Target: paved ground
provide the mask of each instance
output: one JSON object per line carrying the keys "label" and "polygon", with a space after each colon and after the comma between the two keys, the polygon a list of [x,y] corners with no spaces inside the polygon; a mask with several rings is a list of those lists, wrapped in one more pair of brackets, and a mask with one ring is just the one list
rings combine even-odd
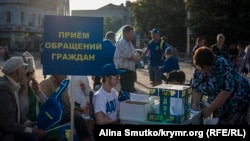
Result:
{"label": "paved ground", "polygon": [[[150,93],[149,92],[149,89],[151,86],[149,81],[148,70],[146,66],[144,69],[137,69],[137,82],[135,84],[136,90],[137,88],[137,93],[146,94]],[[180,69],[184,71],[186,75],[186,84],[188,84],[192,75],[193,67],[189,64],[191,63],[184,62],[180,62]],[[43,66],[40,64],[40,60],[39,57],[34,55],[35,57],[36,68],[37,68],[36,74],[36,78],[38,81],[39,82],[44,79],[44,77],[42,71]],[[92,88],[93,80],[92,82],[91,77],[89,77],[89,80],[91,88]],[[2,64],[4,63],[2,58],[0,58],[0,66],[4,65]],[[250,74],[247,75],[248,79],[250,80]],[[0,72],[0,75],[2,75],[2,72]],[[119,86],[116,88],[119,89]]]}
{"label": "paved ground", "polygon": [[[144,93],[148,93],[148,89],[151,87],[149,79],[148,69],[146,68],[144,69],[137,69],[137,81],[135,85],[136,88],[139,92]],[[184,62],[180,62],[180,69],[184,71],[186,75],[186,84],[188,84],[191,78],[192,73],[193,69],[191,65],[190,67],[190,64]]]}
{"label": "paved ground", "polygon": [[[149,94],[149,89],[151,86],[149,81],[148,70],[147,68],[143,69],[137,69],[137,82],[135,84],[135,88],[137,89],[137,93],[142,94]],[[193,68],[190,64],[191,63],[184,62],[180,62],[180,69],[184,71],[186,75],[186,84],[188,84],[191,78],[192,74]],[[37,68],[36,74],[36,78],[38,81],[39,82],[44,79],[44,77],[42,71],[43,66],[40,63],[40,59],[37,57],[35,57],[36,68]],[[89,77],[89,80],[91,88],[92,88],[93,84],[93,80],[92,82],[90,75]],[[4,63],[2,58],[0,58],[0,67],[2,67],[3,63]],[[247,80],[250,80],[250,74],[247,75],[249,76],[245,76],[249,79]],[[3,75],[1,71],[0,72],[0,76]],[[117,88],[119,91],[119,86]],[[250,117],[249,119],[249,124],[250,122]],[[250,115],[250,110],[249,113]]]}

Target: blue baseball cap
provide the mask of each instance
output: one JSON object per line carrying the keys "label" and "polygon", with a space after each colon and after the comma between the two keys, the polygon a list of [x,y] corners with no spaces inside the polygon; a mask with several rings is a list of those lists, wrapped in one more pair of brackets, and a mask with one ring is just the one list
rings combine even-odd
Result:
{"label": "blue baseball cap", "polygon": [[111,64],[107,64],[103,66],[102,71],[102,76],[105,76],[118,75],[125,73],[125,70],[116,69],[115,65],[112,63]]}
{"label": "blue baseball cap", "polygon": [[173,54],[174,52],[172,47],[167,47],[165,50],[165,54]]}
{"label": "blue baseball cap", "polygon": [[154,28],[149,32],[156,34],[156,33],[160,34],[160,32],[158,28]]}

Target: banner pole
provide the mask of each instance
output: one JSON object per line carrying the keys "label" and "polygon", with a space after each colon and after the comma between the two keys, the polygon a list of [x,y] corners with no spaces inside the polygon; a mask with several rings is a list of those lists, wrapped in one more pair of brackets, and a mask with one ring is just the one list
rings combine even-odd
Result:
{"label": "banner pole", "polygon": [[70,130],[71,128],[70,132],[70,135],[71,141],[74,141],[74,97],[73,86],[73,82],[75,78],[73,77],[75,76],[69,76],[71,81],[70,82],[70,88],[69,93],[70,91],[70,96],[71,110],[70,125]]}

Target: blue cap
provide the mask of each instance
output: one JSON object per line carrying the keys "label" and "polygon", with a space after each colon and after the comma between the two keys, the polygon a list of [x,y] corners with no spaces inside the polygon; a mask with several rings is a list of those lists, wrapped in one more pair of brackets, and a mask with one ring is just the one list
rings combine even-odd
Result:
{"label": "blue cap", "polygon": [[172,48],[173,47],[167,47],[165,50],[165,54],[173,54],[174,52]]}
{"label": "blue cap", "polygon": [[124,71],[126,70],[122,70],[116,69],[115,65],[112,63],[111,64],[107,64],[103,66],[102,71],[102,76],[108,76],[115,75],[119,75],[126,72]]}
{"label": "blue cap", "polygon": [[160,32],[158,28],[153,28],[150,32],[155,34],[158,33],[159,35]]}

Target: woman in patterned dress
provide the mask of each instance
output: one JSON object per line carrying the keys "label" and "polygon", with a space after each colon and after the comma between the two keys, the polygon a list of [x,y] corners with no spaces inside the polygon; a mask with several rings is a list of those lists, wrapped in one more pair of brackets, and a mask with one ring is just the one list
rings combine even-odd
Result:
{"label": "woman in patterned dress", "polygon": [[237,70],[233,67],[231,62],[224,58],[216,55],[212,52],[210,48],[206,47],[200,47],[195,53],[193,57],[193,63],[195,67],[192,84],[193,91],[192,96],[192,108],[197,110],[201,108],[199,106],[201,94],[208,95],[208,100],[209,106],[201,109],[204,113],[204,117],[208,117],[212,115],[220,119],[218,124],[229,124],[233,125],[238,124],[247,124],[247,115],[249,106],[250,92],[250,82],[245,78],[240,75]]}

